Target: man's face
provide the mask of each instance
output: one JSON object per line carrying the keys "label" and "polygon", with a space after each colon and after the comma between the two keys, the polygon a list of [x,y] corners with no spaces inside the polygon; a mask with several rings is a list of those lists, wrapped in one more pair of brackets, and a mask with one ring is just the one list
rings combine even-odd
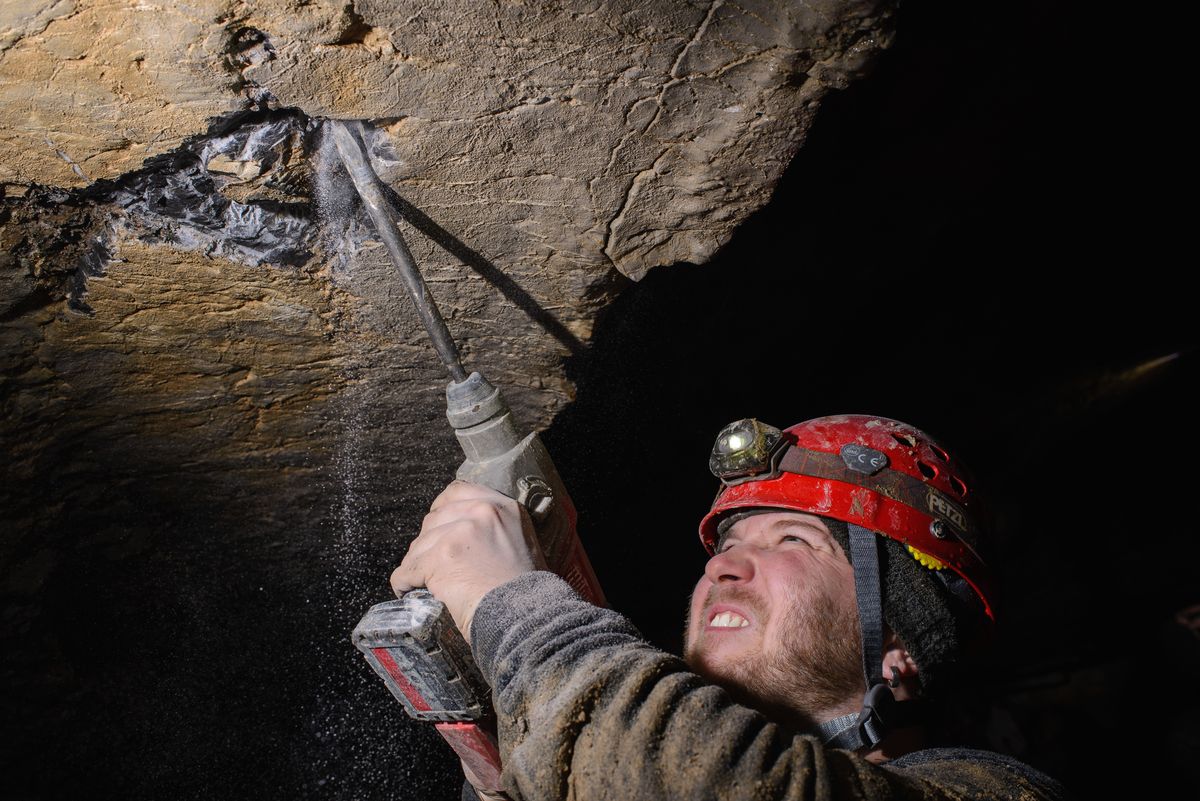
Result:
{"label": "man's face", "polygon": [[818,516],[794,512],[771,512],[740,519],[730,528],[693,592],[686,629],[684,656],[693,670],[728,689],[735,698],[772,716],[805,727],[859,708],[864,688],[853,571],[846,555]]}

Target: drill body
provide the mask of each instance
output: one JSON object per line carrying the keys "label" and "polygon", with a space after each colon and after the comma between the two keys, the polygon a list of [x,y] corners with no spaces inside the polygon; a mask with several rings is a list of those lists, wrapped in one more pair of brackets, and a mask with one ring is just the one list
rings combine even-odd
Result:
{"label": "drill body", "polygon": [[[445,607],[425,590],[413,590],[397,600],[377,604],[370,609],[351,635],[354,643],[412,717],[431,722],[489,790],[499,790],[500,762],[488,689],[467,646]],[[522,434],[498,390],[475,371],[462,381],[447,386],[447,415],[466,457],[456,474],[459,479],[485,485],[518,501],[529,511],[547,564],[587,599],[598,605],[605,605],[603,594],[576,532],[576,511],[544,446],[535,433]]]}

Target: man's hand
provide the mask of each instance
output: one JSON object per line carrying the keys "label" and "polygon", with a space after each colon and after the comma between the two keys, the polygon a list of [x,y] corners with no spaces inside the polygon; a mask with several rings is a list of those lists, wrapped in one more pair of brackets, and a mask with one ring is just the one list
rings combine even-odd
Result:
{"label": "man's hand", "polygon": [[545,560],[535,538],[532,522],[523,506],[511,498],[484,486],[455,480],[435,499],[423,521],[420,534],[412,543],[401,564],[391,575],[391,585],[398,596],[414,588],[425,587],[445,605],[465,639],[470,643],[470,626],[476,607],[487,592],[527,572],[545,568]]}

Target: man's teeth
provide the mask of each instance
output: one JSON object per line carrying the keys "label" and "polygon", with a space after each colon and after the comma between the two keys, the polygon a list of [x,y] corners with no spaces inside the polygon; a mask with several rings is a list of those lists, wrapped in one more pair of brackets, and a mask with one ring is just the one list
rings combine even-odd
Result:
{"label": "man's teeth", "polygon": [[709,625],[713,627],[745,627],[750,624],[746,619],[736,613],[726,612],[722,612],[714,617]]}

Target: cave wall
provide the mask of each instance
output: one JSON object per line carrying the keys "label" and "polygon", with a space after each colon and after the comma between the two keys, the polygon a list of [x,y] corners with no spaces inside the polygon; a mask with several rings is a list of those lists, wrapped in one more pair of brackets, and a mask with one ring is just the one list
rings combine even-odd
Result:
{"label": "cave wall", "polygon": [[[4,319],[24,332],[4,338],[8,359],[29,364],[37,340],[55,341],[68,326],[77,348],[85,330],[105,331],[120,313],[86,300],[99,281],[134,281],[160,257],[130,244],[149,243],[193,254],[178,265],[256,265],[287,295],[288,275],[297,281],[291,302],[309,309],[326,336],[362,353],[402,346],[414,357],[424,345],[410,308],[394,291],[383,254],[364,227],[321,135],[321,119],[366,119],[373,165],[407,211],[414,252],[469,361],[509,387],[524,419],[541,428],[572,397],[560,361],[584,349],[596,316],[621,286],[657,265],[708,260],[748,214],[763,205],[800,144],[824,95],[864,72],[891,39],[890,5],[876,2],[726,4],[710,3],[431,4],[274,2],[257,4],[210,2],[167,7],[62,1],[9,8],[0,41],[0,183],[4,188]],[[6,386],[9,396],[47,391],[36,373],[15,372]],[[60,299],[92,319],[34,321]],[[178,293],[180,320],[216,309]],[[431,398],[428,381],[398,390],[405,399]]]}
{"label": "cave wall", "polygon": [[445,375],[323,135],[324,119],[361,120],[372,163],[405,216],[404,232],[468,363],[502,387],[520,420],[542,429],[576,396],[568,365],[586,357],[596,320],[619,291],[657,266],[709,260],[748,216],[767,202],[830,91],[850,86],[893,41],[889,2],[528,3],[210,2],[162,5],[61,1],[7,5],[0,17],[0,404],[3,626],[3,770],[23,796],[236,797],[270,788],[304,796],[431,798],[454,794],[455,767],[432,732],[409,723],[346,641],[365,606],[386,596],[386,575],[460,457],[442,414]]}

